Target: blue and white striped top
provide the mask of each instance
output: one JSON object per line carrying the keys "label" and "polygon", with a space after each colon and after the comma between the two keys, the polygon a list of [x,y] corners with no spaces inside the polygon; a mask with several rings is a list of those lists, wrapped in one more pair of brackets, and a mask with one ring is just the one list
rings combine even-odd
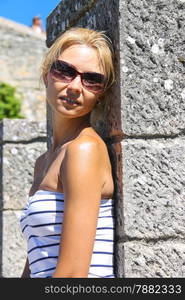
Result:
{"label": "blue and white striped top", "polygon": [[[42,190],[38,190],[33,196],[28,197],[28,202],[21,216],[20,221],[22,232],[27,241],[29,267],[31,272],[30,277],[33,278],[42,278],[51,277],[56,267],[58,255],[61,232],[62,232],[62,223],[64,211],[64,193]],[[114,235],[113,199],[102,199],[100,205],[96,234],[94,245],[93,252],[88,275],[88,278],[109,278],[114,277],[113,263]]]}

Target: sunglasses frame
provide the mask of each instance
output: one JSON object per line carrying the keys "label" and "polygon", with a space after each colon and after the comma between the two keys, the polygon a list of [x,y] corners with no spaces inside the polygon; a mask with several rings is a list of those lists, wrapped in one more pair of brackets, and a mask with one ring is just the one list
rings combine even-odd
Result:
{"label": "sunglasses frame", "polygon": [[[50,69],[50,73],[52,77],[56,78],[60,81],[66,83],[70,83],[79,75],[81,79],[81,82],[83,86],[84,87],[88,90],[93,91],[91,92],[99,93],[104,91],[105,89],[105,81],[106,83],[105,77],[103,74],[95,72],[80,72],[72,65],[62,60],[57,60],[53,62],[51,67]],[[60,77],[55,76],[52,71],[55,70],[59,72],[61,72],[58,68],[57,70],[57,66],[58,62],[60,65],[61,63],[65,65],[73,70],[75,74],[71,79],[63,79],[65,80],[60,79]],[[82,77],[88,74],[93,74],[102,77],[102,89],[100,85],[99,84],[100,89],[96,90],[93,89],[93,85],[92,86],[84,83],[84,81],[85,79]],[[96,85],[96,84],[94,84],[95,87]],[[98,86],[98,82],[97,85]]]}

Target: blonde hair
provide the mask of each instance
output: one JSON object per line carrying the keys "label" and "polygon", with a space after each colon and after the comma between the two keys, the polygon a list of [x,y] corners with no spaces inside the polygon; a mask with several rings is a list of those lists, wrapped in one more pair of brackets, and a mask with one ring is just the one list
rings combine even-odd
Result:
{"label": "blonde hair", "polygon": [[59,36],[56,40],[47,53],[43,61],[41,69],[41,75],[43,79],[46,77],[54,61],[58,59],[62,52],[69,47],[77,44],[82,45],[86,45],[93,48],[97,51],[99,59],[105,74],[106,78],[106,88],[111,86],[115,80],[115,76],[113,62],[113,50],[111,40],[105,35],[104,31],[97,31],[86,28],[74,27],[64,32],[61,36]]}

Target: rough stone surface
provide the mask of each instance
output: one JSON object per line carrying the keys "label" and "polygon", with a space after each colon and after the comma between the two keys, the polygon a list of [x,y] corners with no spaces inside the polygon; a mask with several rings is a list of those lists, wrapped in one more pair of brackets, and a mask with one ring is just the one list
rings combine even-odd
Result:
{"label": "rough stone surface", "polygon": [[28,27],[0,17],[0,63],[1,67],[0,78],[0,82],[5,82],[16,87],[18,97],[22,99],[22,104],[21,111],[23,116],[29,120],[42,121],[46,121],[46,112],[45,93],[43,84],[40,83],[40,67],[43,56],[47,49],[45,43],[46,38],[44,34],[38,34]]}
{"label": "rough stone surface", "polygon": [[36,158],[46,151],[47,147],[46,138],[46,122],[39,122],[26,120],[14,119],[11,120],[7,119],[3,119],[0,123],[0,129],[1,159],[0,179],[1,179],[0,186],[1,184],[1,199],[0,206],[4,209],[22,209],[26,203],[27,195],[33,181],[33,170]]}
{"label": "rough stone surface", "polygon": [[141,241],[127,242],[120,246],[120,250],[124,251],[126,259],[123,272],[122,277],[149,278],[185,278],[185,267],[184,263],[185,259],[185,246],[184,241],[172,241],[160,241],[156,243],[151,244],[147,244]]}
{"label": "rough stone surface", "polygon": [[26,254],[25,242],[21,233],[19,221],[21,210],[25,207],[28,197],[29,190],[33,182],[33,174],[36,158],[46,151],[47,147],[46,136],[46,122],[39,122],[16,119],[11,120],[7,119],[3,119],[0,124],[0,188],[0,236],[1,242],[0,256],[2,262],[0,272],[0,276],[7,277],[20,277],[24,267]]}
{"label": "rough stone surface", "polygon": [[185,26],[185,2],[177,0],[152,1],[148,0],[120,0],[120,62],[121,88],[123,131],[126,135],[133,136],[141,136],[158,135],[172,136],[180,133],[184,133],[185,105],[185,84],[184,80],[185,54],[184,34]]}
{"label": "rough stone surface", "polygon": [[93,6],[99,1],[97,0],[62,0],[58,5],[48,17],[47,20],[46,28],[47,32],[47,37],[46,42],[48,47],[50,47],[56,38],[64,31],[68,28],[75,26],[79,19],[86,14],[86,12],[90,11]]}
{"label": "rough stone surface", "polygon": [[184,237],[185,231],[185,209],[184,205],[185,197],[185,138],[176,138],[174,139],[138,140],[135,139],[122,142],[123,160],[123,176],[124,220],[124,232],[127,238],[140,238],[151,239]]}
{"label": "rough stone surface", "polygon": [[20,228],[20,224],[19,222],[21,214],[21,211],[17,210],[11,211],[13,210],[9,210],[7,211],[3,211],[2,215],[3,221],[3,237],[2,242],[3,246],[2,257],[2,276],[5,277],[9,278],[14,277],[20,277],[23,271],[26,260],[26,244],[24,239],[23,238]]}
{"label": "rough stone surface", "polygon": [[34,142],[36,143],[25,144],[27,145],[17,144],[5,144],[3,151],[3,209],[19,209],[23,208],[27,200],[28,193],[32,183],[33,183],[33,171],[34,165],[36,158],[46,151],[46,143],[40,142]]}
{"label": "rough stone surface", "polygon": [[31,121],[27,119],[3,119],[0,123],[0,143],[5,142],[14,142],[14,143],[22,141],[29,141],[38,139],[42,139],[42,140],[46,139],[46,122],[44,121],[39,122],[35,121]]}

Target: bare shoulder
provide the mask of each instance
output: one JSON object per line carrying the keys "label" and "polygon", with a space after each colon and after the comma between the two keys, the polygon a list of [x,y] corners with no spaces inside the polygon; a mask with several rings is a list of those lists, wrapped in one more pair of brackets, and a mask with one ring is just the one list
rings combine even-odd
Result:
{"label": "bare shoulder", "polygon": [[65,149],[65,153],[60,165],[60,169],[59,176],[62,183],[63,189],[65,190],[66,185],[73,186],[78,182],[78,186],[82,185],[79,181],[83,178],[83,187],[87,179],[89,185],[91,181],[91,186],[96,187],[100,184],[102,196],[107,198],[111,195],[113,191],[113,187],[112,168],[109,156],[107,147],[105,143],[98,135],[90,134],[83,134],[68,144]]}
{"label": "bare shoulder", "polygon": [[[104,182],[104,169],[101,163],[102,161],[102,154],[100,150],[100,144],[96,139],[92,137],[88,137],[84,135],[76,139],[68,145],[66,149],[64,158],[61,165],[60,172],[60,176],[63,183],[63,188],[65,193],[71,196],[73,192],[76,195],[82,195],[82,191],[87,198],[86,193],[90,191],[91,195],[98,194],[96,195],[101,195],[101,190]],[[89,183],[92,183],[90,188]]]}
{"label": "bare shoulder", "polygon": [[94,131],[90,131],[90,133],[86,133],[81,135],[70,143],[67,147],[67,150],[71,152],[76,151],[76,150],[80,152],[81,150],[85,151],[95,151],[98,156],[103,155],[107,150],[106,144],[105,143],[101,137],[93,130]]}
{"label": "bare shoulder", "polygon": [[89,135],[83,135],[74,140],[68,145],[67,149],[68,151],[79,150],[77,149],[82,150],[94,148],[100,148],[101,144],[100,141],[96,140],[98,139],[94,137]]}
{"label": "bare shoulder", "polygon": [[90,170],[97,170],[102,173],[102,177],[104,177],[105,171],[109,165],[109,160],[106,148],[102,142],[101,140],[96,137],[89,135],[82,135],[69,144],[68,143],[62,165],[71,166],[74,171],[75,167],[75,166],[81,171],[83,170],[87,172],[88,168]]}
{"label": "bare shoulder", "polygon": [[102,156],[100,143],[93,137],[84,135],[75,140],[68,145],[66,149],[65,158],[64,156],[64,161],[68,161],[68,163],[82,164],[84,161],[89,167],[92,165],[96,162],[96,165],[99,161],[100,163],[101,156]]}
{"label": "bare shoulder", "polygon": [[66,155],[72,157],[74,156],[74,160],[76,157],[76,159],[81,157],[82,159],[86,160],[86,164],[88,159],[89,160],[88,165],[92,164],[96,161],[95,160],[100,162],[100,163],[99,167],[103,167],[104,163],[107,159],[108,155],[106,146],[103,140],[102,139],[97,137],[98,136],[87,135],[84,135],[80,136],[68,145],[66,149]]}

